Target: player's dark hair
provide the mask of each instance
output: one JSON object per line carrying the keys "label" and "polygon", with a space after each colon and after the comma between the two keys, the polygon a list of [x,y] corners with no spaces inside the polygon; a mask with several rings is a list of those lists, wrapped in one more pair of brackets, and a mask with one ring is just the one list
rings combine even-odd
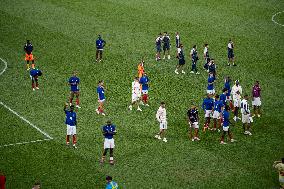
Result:
{"label": "player's dark hair", "polygon": [[164,105],[166,103],[163,101],[159,104]]}
{"label": "player's dark hair", "polygon": [[218,100],[219,97],[218,93],[217,95],[216,93],[215,98],[217,98]]}
{"label": "player's dark hair", "polygon": [[159,34],[160,35],[162,35],[161,31]]}
{"label": "player's dark hair", "polygon": [[284,163],[284,156],[282,159],[282,163]]}
{"label": "player's dark hair", "polygon": [[34,184],[34,186],[41,185],[39,181],[36,181]]}
{"label": "player's dark hair", "polygon": [[103,81],[104,80],[99,80],[98,84],[102,83]]}
{"label": "player's dark hair", "polygon": [[106,123],[109,125],[111,125],[111,120],[108,120]]}
{"label": "player's dark hair", "polygon": [[70,108],[72,110],[74,110],[74,105],[71,105]]}
{"label": "player's dark hair", "polygon": [[166,30],[164,33],[167,34]]}
{"label": "player's dark hair", "polygon": [[180,49],[183,45],[184,44],[180,43],[179,47]]}
{"label": "player's dark hair", "polygon": [[106,176],[106,180],[109,181],[113,180],[112,179],[112,177],[110,176]]}
{"label": "player's dark hair", "polygon": [[225,110],[229,111],[230,109],[229,105],[225,105]]}
{"label": "player's dark hair", "polygon": [[229,90],[227,88],[222,88],[224,89],[221,91],[225,92]]}
{"label": "player's dark hair", "polygon": [[193,45],[193,48],[196,48],[196,45]]}
{"label": "player's dark hair", "polygon": [[205,45],[205,47],[209,45],[206,43],[205,43],[204,47]]}

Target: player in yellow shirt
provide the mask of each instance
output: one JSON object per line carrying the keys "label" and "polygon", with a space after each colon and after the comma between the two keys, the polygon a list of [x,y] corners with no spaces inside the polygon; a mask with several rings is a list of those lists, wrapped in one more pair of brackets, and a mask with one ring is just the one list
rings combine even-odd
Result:
{"label": "player in yellow shirt", "polygon": [[284,189],[284,158],[282,158],[282,161],[275,161],[273,165],[273,167],[277,169],[279,173],[279,179],[280,189]]}

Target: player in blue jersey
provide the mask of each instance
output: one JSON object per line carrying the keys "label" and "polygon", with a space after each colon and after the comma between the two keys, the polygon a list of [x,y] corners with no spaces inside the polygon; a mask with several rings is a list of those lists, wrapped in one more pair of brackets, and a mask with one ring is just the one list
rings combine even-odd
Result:
{"label": "player in blue jersey", "polygon": [[[198,135],[199,129],[199,123],[198,125],[199,120],[198,111],[197,107],[193,105],[187,112],[188,121],[189,125],[189,134],[190,140],[195,141],[195,140],[198,141],[200,140]],[[194,131],[194,137],[192,134],[192,128]]]}
{"label": "player in blue jersey", "polygon": [[231,64],[232,61],[233,66],[237,66],[236,65],[234,61],[234,44],[232,40],[230,38],[228,45],[227,44],[228,56],[228,64],[226,65],[230,66]]}
{"label": "player in blue jersey", "polygon": [[208,69],[209,66],[208,65],[210,61],[209,51],[208,48],[209,50],[209,45],[206,43],[204,46],[204,50],[203,55],[205,62],[204,66],[203,66],[206,71],[209,72]]}
{"label": "player in blue jersey", "polygon": [[108,149],[110,150],[110,157],[109,162],[112,166],[114,163],[113,153],[115,145],[114,142],[114,138],[113,138],[116,133],[116,126],[113,124],[112,124],[110,120],[108,120],[106,126],[105,124],[102,128],[102,132],[105,138],[104,143],[104,150],[103,155],[100,161],[100,163],[104,163]]}
{"label": "player in blue jersey", "polygon": [[229,109],[230,111],[229,105],[228,107],[226,104],[225,109],[222,113],[222,117],[223,121],[222,125],[223,127],[223,132],[221,137],[221,141],[220,144],[227,144],[224,142],[224,138],[227,133],[231,142],[235,142],[235,140],[234,140],[231,132],[229,128],[230,123],[231,123],[229,119],[230,119],[230,114]]}
{"label": "player in blue jersey", "polygon": [[38,77],[42,75],[42,71],[38,69],[34,68],[33,67],[30,71],[30,76],[32,83],[32,88],[34,92],[36,90],[34,89],[39,89],[38,78]]}
{"label": "player in blue jersey", "polygon": [[26,54],[25,53],[25,58],[26,62],[27,70],[30,70],[30,66],[29,62],[32,61],[32,67],[34,70],[35,66],[34,61],[34,57],[32,53],[33,49],[33,46],[30,40],[27,40],[27,42],[24,47],[24,50]]}
{"label": "player in blue jersey", "polygon": [[168,60],[169,58],[170,60],[170,36],[166,33],[168,32],[164,32],[164,36],[162,37],[163,49],[163,59],[165,59],[166,57],[166,53],[167,55]]}
{"label": "player in blue jersey", "polygon": [[98,39],[96,41],[96,61],[99,62],[102,60],[103,50],[103,49],[106,44],[105,40],[102,39],[101,35],[98,35]]}
{"label": "player in blue jersey", "polygon": [[162,33],[159,33],[159,34],[155,41],[156,49],[156,61],[159,61],[161,58],[161,52],[162,38]]}
{"label": "player in blue jersey", "polygon": [[181,44],[181,40],[179,34],[179,32],[176,32],[175,40],[176,42],[176,48],[179,48]]}
{"label": "player in blue jersey", "polygon": [[210,72],[209,75],[208,79],[207,94],[212,95],[216,94],[215,93],[214,85],[215,79],[215,78],[212,72]]}
{"label": "player in blue jersey", "polygon": [[197,69],[197,62],[199,59],[197,51],[197,47],[198,46],[194,45],[190,52],[190,58],[192,61],[192,68],[190,73],[194,73],[194,70],[196,74],[200,74],[199,73]]}
{"label": "player in blue jersey", "polygon": [[231,79],[228,75],[226,78],[225,76],[224,85],[224,89],[225,87],[228,91],[226,94],[226,102],[229,103],[230,109],[233,110],[234,108],[234,107],[231,96]]}
{"label": "player in blue jersey", "polygon": [[224,92],[220,95],[220,99],[223,103],[225,106],[227,103],[226,104],[227,100],[227,96],[228,90],[229,89],[225,88],[221,91]]}
{"label": "player in blue jersey", "polygon": [[105,116],[104,108],[105,96],[105,92],[104,81],[102,80],[101,79],[98,83],[97,91],[98,97],[99,106],[98,107],[96,110],[97,114],[101,114],[101,115]]}
{"label": "player in blue jersey", "polygon": [[73,145],[74,146],[72,147],[77,148],[76,145],[77,142],[76,137],[76,133],[77,117],[76,112],[74,112],[74,105],[71,105],[69,110],[67,109],[68,107],[68,103],[66,103],[64,107],[64,111],[66,115],[66,119],[65,123],[67,126],[66,144],[67,145],[69,145],[70,141],[70,137],[72,134],[73,140],[72,139]]}
{"label": "player in blue jersey", "polygon": [[216,95],[215,96],[214,108],[213,119],[213,124],[214,122],[213,130],[214,132],[217,128],[217,122],[219,123],[218,125],[218,129],[220,129],[221,125],[221,113],[223,109],[224,105],[222,100],[219,100],[219,96],[218,94]]}
{"label": "player in blue jersey", "polygon": [[107,185],[106,183],[106,188],[104,189],[118,189],[118,184],[117,183],[113,181],[111,176],[107,176],[106,179]]}
{"label": "player in blue jersey", "polygon": [[214,105],[214,102],[212,98],[211,99],[211,95],[207,94],[207,97],[203,100],[202,107],[203,111],[204,109],[205,115],[205,121],[203,130],[205,133],[206,129],[210,128],[209,127],[210,121],[210,119]]}
{"label": "player in blue jersey", "polygon": [[149,106],[148,101],[148,96],[149,84],[150,80],[149,77],[148,77],[146,72],[145,71],[143,75],[140,79],[140,81],[139,81],[142,86],[142,101],[145,106]]}
{"label": "player in blue jersey", "polygon": [[184,69],[183,71],[183,67],[185,64],[185,58],[183,49],[183,45],[181,43],[179,47],[177,50],[177,57],[179,62],[178,63],[176,67],[175,72],[177,74],[179,74],[178,70],[182,69],[181,70],[181,71],[184,75],[185,73]]}
{"label": "player in blue jersey", "polygon": [[80,96],[79,88],[80,80],[77,76],[77,72],[75,71],[73,72],[73,76],[69,78],[68,83],[70,86],[70,97],[69,102],[71,107],[73,101],[74,95],[76,98],[76,108],[80,108],[79,103],[80,103],[79,100],[79,94]]}

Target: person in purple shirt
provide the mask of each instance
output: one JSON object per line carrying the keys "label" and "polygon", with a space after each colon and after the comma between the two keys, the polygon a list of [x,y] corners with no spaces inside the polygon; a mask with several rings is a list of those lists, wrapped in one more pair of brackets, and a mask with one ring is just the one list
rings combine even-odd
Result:
{"label": "person in purple shirt", "polygon": [[99,106],[98,107],[96,110],[97,114],[101,114],[101,115],[105,116],[104,108],[105,96],[105,92],[104,81],[102,80],[101,79],[98,83],[97,91],[98,97]]}
{"label": "person in purple shirt", "polygon": [[80,80],[77,76],[77,72],[75,70],[73,73],[73,76],[69,78],[68,83],[70,86],[70,105],[71,107],[74,96],[76,97],[76,107],[79,108],[80,108],[79,103],[79,86]]}
{"label": "person in purple shirt", "polygon": [[228,134],[229,138],[231,142],[235,142],[237,140],[234,140],[231,132],[229,128],[230,123],[231,123],[229,119],[230,119],[230,113],[229,111],[230,109],[228,105],[226,105],[224,110],[222,114],[223,123],[222,124],[223,128],[223,132],[221,137],[221,141],[220,144],[228,144],[224,142],[225,135]]}
{"label": "person in purple shirt", "polygon": [[254,114],[253,116],[257,115],[259,118],[261,115],[261,99],[260,101],[261,93],[261,88],[259,84],[259,81],[256,81],[255,84],[252,89],[252,103],[254,110]]}

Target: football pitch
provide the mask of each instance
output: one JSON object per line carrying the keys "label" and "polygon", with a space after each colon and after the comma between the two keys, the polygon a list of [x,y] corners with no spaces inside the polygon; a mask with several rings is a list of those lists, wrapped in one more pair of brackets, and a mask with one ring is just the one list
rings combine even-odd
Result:
{"label": "football pitch", "polygon": [[[22,1],[10,0],[0,0],[0,87],[0,169],[7,177],[7,189],[20,189],[31,188],[35,181],[40,181],[44,189],[63,188],[81,189],[88,188],[100,189],[105,188],[105,176],[110,174],[122,189],[148,189],[152,188],[167,189],[212,188],[278,188],[278,174],[272,167],[273,162],[284,157],[284,113],[283,109],[284,77],[284,1],[278,0],[231,0],[199,0],[166,0],[162,1],[140,0],[108,0],[104,1],[92,0],[81,1],[35,0]],[[218,77],[215,87],[217,93],[221,94],[225,76],[230,76],[233,81],[239,79],[244,93],[251,95],[253,83],[259,79],[262,89],[262,117],[254,119],[252,126],[252,136],[244,136],[241,121],[230,127],[237,142],[220,146],[220,132],[200,132],[200,142],[191,142],[188,137],[187,109],[193,104],[198,106],[200,114],[200,127],[204,122],[201,105],[206,93],[208,73],[202,69],[203,63],[203,43],[209,43],[211,56],[216,60]],[[65,145],[66,128],[63,107],[69,96],[68,78],[72,75],[73,70],[77,70],[80,81],[80,99],[82,108],[78,110],[78,150]],[[149,93],[150,99],[150,107],[142,107],[142,112],[131,111],[127,108],[131,101],[131,83],[137,74],[137,66],[141,57],[145,57],[145,68],[151,81]],[[117,133],[115,137],[114,166],[108,164],[100,165],[104,138],[100,129],[109,118],[117,127]],[[30,78],[25,66],[23,46],[28,38],[33,42],[36,66],[43,71],[43,76],[39,78],[40,90],[32,91]],[[165,31],[170,34],[172,47],[170,60],[155,61],[155,40],[158,34]],[[167,144],[154,138],[159,128],[155,115],[161,101],[166,101],[168,121]],[[174,71],[178,60],[174,57],[176,52],[174,37],[178,30],[184,47],[186,59],[186,74],[175,75]],[[106,116],[96,115],[97,101],[96,87],[99,80],[104,80],[106,87]],[[190,49],[196,44],[200,59],[198,66],[200,75],[190,74],[191,62],[189,55]],[[96,40],[99,33],[106,42],[103,62],[95,63]],[[236,67],[227,67],[227,44],[230,37],[234,41],[235,49]]]}

